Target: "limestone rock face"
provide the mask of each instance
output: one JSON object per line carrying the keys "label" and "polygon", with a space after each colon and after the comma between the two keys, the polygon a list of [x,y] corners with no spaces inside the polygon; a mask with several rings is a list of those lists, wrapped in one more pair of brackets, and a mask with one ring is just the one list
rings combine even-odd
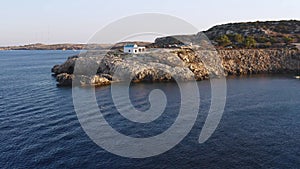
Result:
{"label": "limestone rock face", "polygon": [[214,51],[204,50],[196,52],[190,49],[155,49],[154,51],[137,55],[109,53],[105,55],[99,55],[95,54],[91,55],[86,54],[78,57],[71,57],[64,63],[60,65],[55,65],[52,70],[58,82],[58,85],[64,86],[68,86],[72,85],[72,80],[77,85],[94,85],[96,86],[107,85],[114,81],[150,82],[175,81],[201,80],[229,75],[257,74],[258,73],[289,73],[296,72],[298,68],[297,66],[300,59],[299,50],[277,49],[236,49]]}
{"label": "limestone rock face", "polygon": [[60,73],[62,74],[58,74],[56,77],[56,81],[57,80],[59,86],[71,86],[72,84],[72,80],[74,79],[74,75],[66,73]]}
{"label": "limestone rock face", "polygon": [[78,75],[80,76],[75,76],[77,77],[73,80],[75,80],[75,84],[79,84],[83,86],[91,86],[89,85],[96,86],[100,86],[109,85],[110,83],[111,82],[107,79],[98,75],[88,76],[82,75]]}
{"label": "limestone rock face", "polygon": [[60,73],[62,74],[57,75],[56,80],[57,78],[58,86],[72,86],[72,83],[76,85],[87,86],[100,86],[109,85],[110,83],[110,82],[107,78],[99,76],[99,75],[88,76],[84,75],[77,75],[64,73]]}
{"label": "limestone rock face", "polygon": [[51,71],[55,74],[59,74],[64,73],[72,74],[74,70],[75,62],[77,58],[68,58],[66,62],[60,65],[55,65],[52,69]]}
{"label": "limestone rock face", "polygon": [[297,65],[299,61],[300,63],[300,58],[299,51],[295,50],[281,49],[243,49],[239,50],[220,50],[219,53],[222,58],[223,66],[225,70],[228,74],[235,75],[251,74],[264,73],[291,73],[296,72],[298,68]]}

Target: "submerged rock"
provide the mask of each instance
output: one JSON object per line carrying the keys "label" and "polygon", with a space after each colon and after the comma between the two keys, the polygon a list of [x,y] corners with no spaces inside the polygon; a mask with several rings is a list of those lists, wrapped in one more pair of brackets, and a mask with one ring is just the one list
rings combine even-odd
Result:
{"label": "submerged rock", "polygon": [[90,86],[100,86],[109,85],[111,82],[107,78],[99,76],[99,75],[88,76],[84,75],[78,75],[63,73],[60,74],[56,76],[56,77],[58,84],[58,86],[72,86],[73,83],[73,85]]}

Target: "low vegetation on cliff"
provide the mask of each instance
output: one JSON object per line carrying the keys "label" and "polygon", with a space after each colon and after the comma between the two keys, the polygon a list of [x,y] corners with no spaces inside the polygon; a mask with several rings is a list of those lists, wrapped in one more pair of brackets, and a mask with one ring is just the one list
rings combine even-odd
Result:
{"label": "low vegetation on cliff", "polygon": [[[208,30],[203,32],[211,41],[213,45],[217,48],[275,48],[294,48],[296,43],[300,43],[300,21],[294,20],[287,21],[274,21],[258,22],[232,23],[214,26]],[[167,37],[157,38],[152,46],[157,47],[166,47],[179,45],[183,45],[183,43],[177,39],[189,39],[196,35],[180,35],[178,36],[171,36]]]}
{"label": "low vegetation on cliff", "polygon": [[279,21],[253,22],[237,23],[233,23],[215,26],[208,30],[204,32],[208,37],[210,39],[215,42],[217,46],[225,47],[228,46],[232,46],[236,48],[255,48],[253,47],[262,48],[277,47],[288,46],[294,43],[300,43],[300,21],[292,20],[288,21]]}

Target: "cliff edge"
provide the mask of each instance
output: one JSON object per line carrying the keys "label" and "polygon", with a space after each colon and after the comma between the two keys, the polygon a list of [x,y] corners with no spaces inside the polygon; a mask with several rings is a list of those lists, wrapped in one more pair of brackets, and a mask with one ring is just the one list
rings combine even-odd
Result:
{"label": "cliff edge", "polygon": [[[298,69],[298,62],[300,62],[300,55],[299,50],[281,49],[242,49],[220,50],[216,53],[203,54],[203,55],[196,54],[193,50],[186,48],[182,49],[167,50],[163,49],[157,50],[155,52],[133,55],[112,52],[108,53],[104,56],[99,56],[95,55],[90,57],[86,57],[76,56],[68,58],[66,62],[60,65],[55,65],[52,70],[60,86],[68,86],[72,85],[72,81],[79,85],[97,85],[95,86],[107,85],[115,81],[122,81],[125,74],[120,74],[116,76],[115,72],[130,72],[132,78],[132,82],[151,82],[174,81],[174,74],[177,79],[186,81],[191,79],[202,80],[214,77],[232,75],[245,75],[265,73],[271,74],[280,73],[296,73]],[[80,71],[74,74],[74,68],[76,62],[84,63]],[[219,55],[221,66],[216,66],[218,62],[208,55]],[[211,58],[210,65],[203,62],[205,58]],[[92,67],[96,71],[90,72]]]}

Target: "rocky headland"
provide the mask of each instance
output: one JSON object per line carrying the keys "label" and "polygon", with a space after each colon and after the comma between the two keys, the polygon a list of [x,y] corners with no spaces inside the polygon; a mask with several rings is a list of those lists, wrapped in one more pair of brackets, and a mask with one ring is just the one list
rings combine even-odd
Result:
{"label": "rocky headland", "polygon": [[[154,52],[135,55],[123,54],[114,52],[108,53],[104,56],[97,56],[97,55],[86,57],[88,55],[69,57],[66,62],[60,65],[55,65],[52,70],[60,86],[68,86],[72,85],[72,81],[79,85],[94,85],[96,86],[107,85],[113,82],[122,81],[125,76],[121,73],[129,72],[132,78],[132,82],[151,82],[174,81],[174,74],[177,80],[181,80],[185,81],[193,79],[200,80],[216,77],[231,75],[271,74],[284,73],[295,73],[298,69],[298,62],[300,62],[300,52],[296,49],[241,49],[221,50],[205,53],[197,53],[190,49],[184,48],[185,49],[163,50],[158,50]],[[74,69],[76,62],[84,63],[78,70],[74,74]],[[216,59],[216,55],[220,60]]]}
{"label": "rocky headland", "polygon": [[[300,57],[299,53],[300,41],[300,21],[294,20],[288,20],[284,21],[249,22],[239,23],[232,23],[215,26],[208,30],[194,35],[180,35],[157,38],[154,43],[145,43],[139,42],[138,45],[146,46],[148,52],[132,55],[123,53],[122,49],[125,43],[120,43],[110,47],[110,50],[103,52],[105,53],[89,52],[97,49],[103,49],[89,44],[88,52],[80,55],[68,58],[66,62],[60,65],[55,65],[52,69],[53,74],[55,75],[59,85],[64,86],[69,86],[73,84],[84,85],[107,85],[113,82],[128,80],[126,72],[129,73],[129,78],[134,82],[155,82],[160,81],[189,80],[193,79],[200,80],[216,77],[231,75],[272,74],[279,73],[295,73],[299,71],[299,67]],[[209,40],[210,45],[198,50],[194,50],[193,46],[200,46],[192,43],[195,38],[199,37],[204,33]],[[80,63],[81,67],[74,72],[76,63]]]}

